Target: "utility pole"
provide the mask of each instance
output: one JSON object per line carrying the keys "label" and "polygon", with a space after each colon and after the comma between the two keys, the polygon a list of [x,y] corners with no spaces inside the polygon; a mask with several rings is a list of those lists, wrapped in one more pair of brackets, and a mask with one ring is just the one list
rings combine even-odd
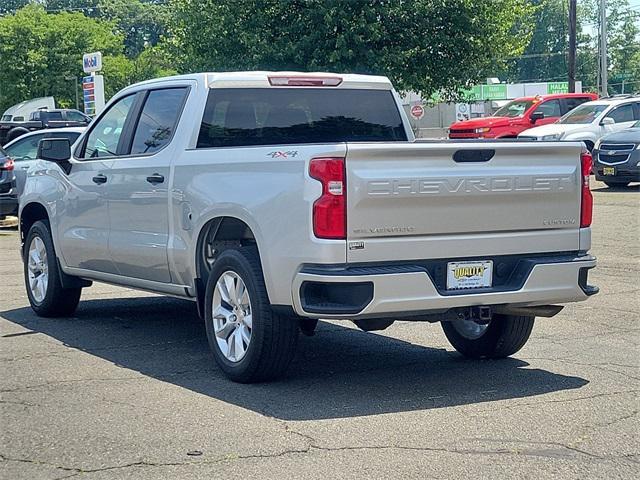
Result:
{"label": "utility pole", "polygon": [[601,83],[601,96],[604,97],[608,96],[608,87],[607,54],[607,43],[606,10],[606,0],[600,0],[600,24],[601,28],[600,33],[600,40],[601,44],[600,51],[601,58],[600,59]]}
{"label": "utility pole", "polygon": [[577,0],[569,0],[569,41],[568,64],[568,90],[571,94],[575,92],[576,72],[576,6]]}

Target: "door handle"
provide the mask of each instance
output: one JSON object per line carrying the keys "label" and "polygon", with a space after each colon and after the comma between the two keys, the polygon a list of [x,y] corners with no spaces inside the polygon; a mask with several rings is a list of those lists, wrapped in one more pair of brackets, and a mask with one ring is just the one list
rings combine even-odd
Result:
{"label": "door handle", "polygon": [[152,174],[154,175],[149,176],[146,178],[147,182],[151,183],[152,184],[156,184],[163,183],[164,181],[164,176],[160,174],[156,173]]}
{"label": "door handle", "polygon": [[100,174],[98,175],[93,177],[92,180],[94,183],[99,184],[103,184],[107,182],[107,178],[104,174]]}

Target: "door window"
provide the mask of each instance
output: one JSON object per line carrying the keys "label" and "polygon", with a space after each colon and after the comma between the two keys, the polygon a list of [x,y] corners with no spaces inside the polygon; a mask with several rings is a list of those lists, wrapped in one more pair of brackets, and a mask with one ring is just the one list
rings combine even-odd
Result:
{"label": "door window", "polygon": [[132,155],[146,154],[153,153],[161,149],[169,143],[177,124],[187,90],[186,88],[170,88],[150,91],[141,112],[133,140],[131,151]]}
{"label": "door window", "polygon": [[535,112],[540,112],[544,114],[544,118],[553,117],[560,117],[561,113],[560,100],[554,99],[545,102],[539,105],[535,110]]}
{"label": "door window", "polygon": [[124,124],[134,102],[135,95],[130,95],[121,99],[111,106],[107,112],[100,118],[91,130],[88,136],[82,157],[91,159],[95,158],[112,157],[118,154],[118,147]]}
{"label": "door window", "polygon": [[69,121],[83,123],[88,123],[89,121],[88,117],[87,117],[81,113],[76,111],[68,111],[67,114],[67,118]]}
{"label": "door window", "polygon": [[618,107],[611,111],[606,117],[611,118],[617,123],[630,122],[634,120],[634,116],[633,105],[630,103]]}
{"label": "door window", "polygon": [[36,159],[39,141],[44,137],[45,133],[39,134],[31,135],[18,141],[9,147],[5,147],[6,152],[16,161]]}

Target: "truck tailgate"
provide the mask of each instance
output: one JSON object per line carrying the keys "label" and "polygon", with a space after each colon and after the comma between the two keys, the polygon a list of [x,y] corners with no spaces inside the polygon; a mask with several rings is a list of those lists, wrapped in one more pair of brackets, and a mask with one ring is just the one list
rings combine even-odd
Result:
{"label": "truck tailgate", "polygon": [[462,257],[468,258],[495,255],[579,251],[580,232],[581,175],[580,156],[582,145],[578,143],[562,143],[442,142],[438,143],[383,144],[348,143],[346,169],[347,181],[347,261],[352,262],[385,261]]}

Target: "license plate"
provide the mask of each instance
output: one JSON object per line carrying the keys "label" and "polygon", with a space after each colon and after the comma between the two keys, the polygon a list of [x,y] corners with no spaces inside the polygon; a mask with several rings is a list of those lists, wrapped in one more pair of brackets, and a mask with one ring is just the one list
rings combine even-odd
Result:
{"label": "license plate", "polygon": [[455,262],[449,262],[447,266],[447,290],[453,290],[492,287],[493,262],[489,260],[487,261]]}
{"label": "license plate", "polygon": [[603,175],[608,175],[606,176],[613,175],[613,177],[616,173],[615,167],[604,167],[603,170]]}

